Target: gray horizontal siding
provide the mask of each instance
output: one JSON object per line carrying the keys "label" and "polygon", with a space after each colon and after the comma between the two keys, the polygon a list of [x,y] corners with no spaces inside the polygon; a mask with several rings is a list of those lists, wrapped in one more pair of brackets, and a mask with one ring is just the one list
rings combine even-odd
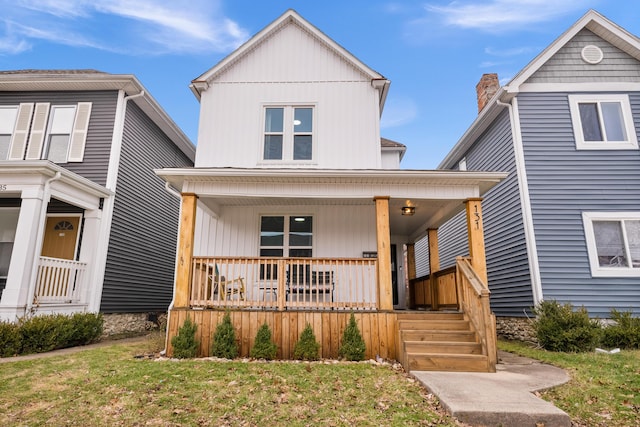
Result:
{"label": "gray horizontal siding", "polygon": [[154,174],[153,169],[169,167],[185,167],[193,165],[184,155],[135,104],[129,103],[127,108],[120,165],[118,176],[114,210],[101,307],[102,312],[135,312],[162,311],[167,309],[172,297],[179,209],[179,200],[165,190],[163,181]]}
{"label": "gray horizontal siding", "polygon": [[[640,63],[628,54],[613,46],[587,29],[583,29],[531,76],[527,83],[564,83],[612,81],[625,82],[637,82],[640,78]],[[581,57],[581,50],[588,45],[597,45],[603,52],[603,60],[598,64],[590,64],[583,61]]]}
{"label": "gray horizontal siding", "polygon": [[77,92],[71,91],[67,92],[0,92],[0,105],[17,105],[21,102],[48,102],[52,105],[69,105],[81,102],[92,102],[92,107],[83,161],[78,163],[65,163],[60,165],[65,168],[101,185],[105,185],[107,176],[109,158],[113,133],[118,91],[99,91]]}
{"label": "gray horizontal siding", "polygon": [[[491,291],[491,307],[496,314],[502,316],[521,316],[533,306],[533,299],[519,192],[510,122],[507,108],[505,109],[483,135],[479,138],[465,155],[468,170],[494,171],[509,172],[508,177],[484,195],[483,206],[483,219],[489,287]],[[438,235],[441,264],[443,268],[454,264],[456,255],[468,255],[468,247],[465,214],[461,213],[439,229]]]}
{"label": "gray horizontal siding", "polygon": [[[570,302],[577,306],[584,305],[592,315],[606,317],[613,306],[619,309],[634,309],[636,314],[640,314],[640,278],[591,277],[581,213],[585,211],[640,211],[640,150],[576,150],[567,94],[560,93],[546,94],[522,94],[518,96],[532,210],[544,298]],[[640,131],[640,93],[631,93],[630,98],[637,131]]]}

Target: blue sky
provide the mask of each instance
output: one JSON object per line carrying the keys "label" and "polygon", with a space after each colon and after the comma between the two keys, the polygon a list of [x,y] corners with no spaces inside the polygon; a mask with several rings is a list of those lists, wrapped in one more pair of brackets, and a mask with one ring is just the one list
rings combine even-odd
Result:
{"label": "blue sky", "polygon": [[339,1],[288,0],[0,0],[0,69],[92,69],[119,74],[134,74],[192,140],[197,141],[199,104],[188,88],[189,83],[289,8],[293,9],[365,63],[392,81],[382,120],[382,136],[404,143],[408,149],[401,167],[412,169],[434,169],[477,116],[475,86],[483,73],[497,72],[503,85],[588,10],[595,9],[634,35],[640,35],[640,2],[633,0],[431,0],[406,1],[346,0]]}

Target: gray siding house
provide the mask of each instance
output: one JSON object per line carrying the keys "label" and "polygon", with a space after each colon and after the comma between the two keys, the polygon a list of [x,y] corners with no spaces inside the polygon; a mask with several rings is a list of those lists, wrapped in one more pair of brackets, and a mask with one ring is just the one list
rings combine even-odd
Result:
{"label": "gray siding house", "polygon": [[171,193],[153,171],[158,168],[193,166],[195,147],[134,76],[109,74],[90,70],[22,70],[0,72],[0,320],[13,320],[26,314],[83,312],[125,313],[166,311],[172,297],[179,209],[179,197]]}
{"label": "gray siding house", "polygon": [[[640,40],[596,12],[589,11],[505,85],[501,87],[495,74],[484,75],[478,86],[479,115],[439,166],[439,170],[508,171],[509,176],[485,195],[484,204],[487,265],[492,308],[498,317],[524,317],[537,302],[551,299],[586,307],[592,316],[607,317],[611,309],[628,310],[640,316],[640,151],[638,145],[640,130]],[[440,254],[442,267],[453,264],[453,254],[459,254],[466,246],[462,217],[458,217],[439,228]],[[428,273],[428,246],[426,240],[416,243],[416,258],[422,274]]]}

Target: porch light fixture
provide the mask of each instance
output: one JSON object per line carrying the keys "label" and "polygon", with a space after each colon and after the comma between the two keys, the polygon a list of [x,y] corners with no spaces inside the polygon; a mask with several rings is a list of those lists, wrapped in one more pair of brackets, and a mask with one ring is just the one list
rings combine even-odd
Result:
{"label": "porch light fixture", "polygon": [[303,217],[296,217],[295,216],[294,221],[299,222],[305,222],[305,218]]}
{"label": "porch light fixture", "polygon": [[415,208],[416,207],[407,205],[401,208],[402,214],[403,215],[407,216],[411,216],[415,214]]}

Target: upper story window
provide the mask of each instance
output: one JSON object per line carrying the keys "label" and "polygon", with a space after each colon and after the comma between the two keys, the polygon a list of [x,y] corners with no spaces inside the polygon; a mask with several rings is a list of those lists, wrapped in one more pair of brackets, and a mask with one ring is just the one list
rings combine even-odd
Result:
{"label": "upper story window", "polygon": [[66,163],[67,161],[71,136],[75,119],[76,106],[53,106],[51,109],[45,149],[45,158],[55,163]]}
{"label": "upper story window", "polygon": [[13,107],[0,107],[0,160],[7,160],[9,157],[9,151],[17,117],[18,111],[18,106]]}
{"label": "upper story window", "polygon": [[583,213],[583,219],[592,275],[597,276],[640,276],[640,212],[624,213],[614,213],[610,212],[600,213]]}
{"label": "upper story window", "polygon": [[79,162],[83,160],[85,146],[91,112],[92,102],[81,102],[76,104],[61,106],[56,105],[52,106],[48,103],[22,103],[17,106],[0,107],[0,160],[32,160],[47,159],[56,163]]}
{"label": "upper story window", "polygon": [[638,145],[628,95],[569,95],[571,114],[577,149],[637,149]]}
{"label": "upper story window", "polygon": [[313,159],[313,107],[305,106],[275,106],[265,108],[264,144],[263,155],[263,160],[282,160],[307,161]]}

